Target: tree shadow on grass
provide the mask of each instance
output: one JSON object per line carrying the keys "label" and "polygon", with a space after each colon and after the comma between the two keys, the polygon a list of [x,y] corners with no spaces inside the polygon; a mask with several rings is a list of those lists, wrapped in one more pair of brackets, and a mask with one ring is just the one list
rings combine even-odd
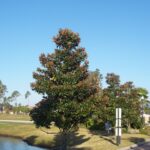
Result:
{"label": "tree shadow on grass", "polygon": [[136,137],[133,137],[129,138],[129,140],[130,141],[136,144],[139,143],[145,142],[145,139],[143,138]]}
{"label": "tree shadow on grass", "polygon": [[[80,148],[76,147],[76,146],[80,145],[85,142],[89,140],[90,139],[89,137],[85,137],[85,135],[82,135],[77,132],[72,132],[68,134],[67,137],[67,141],[68,149],[66,150],[90,150],[92,149],[88,147],[84,147]],[[62,134],[61,135],[60,133],[56,135],[54,139],[55,144],[53,145],[57,145],[55,148],[55,150],[62,150],[62,148],[61,148],[63,144],[63,138],[64,138]]]}
{"label": "tree shadow on grass", "polygon": [[[87,147],[86,147],[79,148],[75,147],[89,140],[90,138],[85,137],[85,135],[78,134],[77,132],[71,132],[71,133],[67,135],[67,139],[68,143],[67,146],[68,144],[68,149],[66,150],[91,150],[91,148]],[[37,146],[45,148],[52,150],[62,150],[63,140],[64,137],[63,137],[61,133],[57,133],[59,134],[55,134],[54,137],[53,141],[48,144],[50,145],[45,144],[45,141],[44,140],[40,142],[41,143],[37,145]],[[38,136],[30,136],[28,137],[24,140],[24,141],[28,143],[30,145],[34,145],[35,142],[36,144],[36,138],[38,138]]]}
{"label": "tree shadow on grass", "polygon": [[38,136],[33,136],[35,135],[27,137],[25,137],[27,138],[23,140],[27,143],[27,144],[36,146],[47,149],[48,148],[49,148],[47,145],[47,143],[46,145],[44,141],[40,141],[42,142],[38,144],[34,144],[36,143],[36,138],[37,140]]}
{"label": "tree shadow on grass", "polygon": [[30,145],[31,145],[37,140],[35,139],[39,136],[30,136],[25,139],[23,140],[26,142]]}
{"label": "tree shadow on grass", "polygon": [[[105,140],[109,142],[114,145],[117,145],[115,141],[115,138],[113,133],[109,134],[109,135],[104,131],[95,131],[89,130],[89,131],[92,135],[96,135]],[[97,140],[97,142],[98,142],[98,141]]]}

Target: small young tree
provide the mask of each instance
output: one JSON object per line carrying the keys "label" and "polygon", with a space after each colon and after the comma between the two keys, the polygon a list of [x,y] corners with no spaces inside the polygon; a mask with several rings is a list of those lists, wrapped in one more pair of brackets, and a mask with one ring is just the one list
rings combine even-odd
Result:
{"label": "small young tree", "polygon": [[73,32],[68,29],[60,29],[58,35],[55,37],[53,39],[56,44],[57,48],[54,53],[46,55],[41,53],[40,60],[41,65],[42,63],[42,68],[37,68],[37,71],[32,75],[35,81],[32,85],[32,89],[38,93],[43,95],[43,99],[34,107],[30,113],[30,115],[34,121],[37,127],[50,127],[51,123],[55,121],[55,124],[60,130],[64,136],[64,149],[66,149],[66,143],[67,141],[66,136],[69,132],[78,127],[78,124],[86,121],[86,120],[91,114],[92,109],[94,108],[93,103],[94,100],[99,88],[99,84],[96,80],[95,82],[89,80],[88,63],[87,58],[87,54],[84,48],[78,47],[80,42],[80,38],[78,34]]}

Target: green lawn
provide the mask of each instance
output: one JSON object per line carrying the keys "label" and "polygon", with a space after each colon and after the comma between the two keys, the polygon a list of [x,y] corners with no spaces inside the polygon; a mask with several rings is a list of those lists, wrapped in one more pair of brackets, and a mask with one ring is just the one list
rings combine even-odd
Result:
{"label": "green lawn", "polygon": [[[99,132],[93,133],[92,133],[88,130],[84,128],[80,128],[80,130],[76,133],[72,133],[69,137],[70,148],[68,149],[73,149],[73,148],[85,150],[115,150],[119,148],[131,145],[137,142],[138,141],[143,141],[149,138],[150,138],[150,137],[145,135],[139,134],[123,134],[122,140],[122,144],[119,147],[115,145],[115,138],[112,136],[108,137],[106,136],[102,136]],[[59,130],[55,127],[54,127],[48,131],[52,134],[47,134],[43,132],[39,129],[36,129],[34,125],[30,125],[1,123],[0,126],[0,133],[1,135],[10,136],[14,136],[19,137],[35,145],[45,146],[47,147],[51,147],[55,145],[60,145],[61,141],[61,137],[58,134]]]}
{"label": "green lawn", "polygon": [[4,114],[0,113],[0,120],[29,120],[27,121],[31,120],[29,116],[30,115],[26,115],[20,114],[18,115],[14,114],[10,115],[12,114]]}

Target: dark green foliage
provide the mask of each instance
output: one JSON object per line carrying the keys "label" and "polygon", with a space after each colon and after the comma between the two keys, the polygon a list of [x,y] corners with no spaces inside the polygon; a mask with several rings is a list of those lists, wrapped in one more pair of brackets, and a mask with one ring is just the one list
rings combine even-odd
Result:
{"label": "dark green foliage", "polygon": [[139,125],[139,120],[141,120],[141,112],[140,107],[141,109],[141,104],[137,89],[135,87],[132,82],[126,82],[126,83],[120,86],[121,92],[120,101],[120,105],[122,109],[123,113],[122,112],[123,123],[124,127],[128,128],[133,127],[138,127]]}
{"label": "dark green foliage", "polygon": [[86,123],[86,127],[91,130],[105,130],[105,125],[103,121],[99,119],[97,119],[93,117],[92,117],[88,119]]}
{"label": "dark green foliage", "polygon": [[84,123],[91,114],[93,110],[94,106],[94,102],[98,92],[99,92],[99,81],[96,75],[93,79],[89,76],[92,74],[88,72],[88,67],[87,54],[84,48],[78,47],[80,40],[79,35],[67,29],[61,29],[56,37],[52,38],[56,44],[57,48],[54,53],[46,55],[41,53],[40,60],[41,65],[42,63],[42,68],[38,68],[36,72],[32,75],[35,80],[32,84],[32,89],[38,93],[43,95],[43,100],[36,105],[30,113],[30,115],[34,121],[37,127],[49,127],[53,121],[57,127],[64,132],[67,132],[77,127],[79,123]]}
{"label": "dark green foliage", "polygon": [[119,107],[119,98],[120,86],[119,88],[120,84],[120,81],[119,76],[114,74],[115,73],[109,73],[111,74],[107,74],[106,78],[106,82],[108,85],[108,87],[103,89],[103,94],[101,100],[101,107],[103,108],[101,108],[99,113],[101,114],[100,118],[105,122],[107,121],[111,122],[111,123],[114,127],[115,123],[115,111],[116,107]]}
{"label": "dark green foliage", "polygon": [[134,116],[130,122],[131,122],[131,127],[135,129],[139,129],[143,128],[144,120],[144,118],[140,117]]}

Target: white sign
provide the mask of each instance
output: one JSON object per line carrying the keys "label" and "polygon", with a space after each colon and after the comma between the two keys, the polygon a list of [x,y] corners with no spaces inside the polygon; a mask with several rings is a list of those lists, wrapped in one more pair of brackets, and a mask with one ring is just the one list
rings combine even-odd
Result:
{"label": "white sign", "polygon": [[116,108],[116,119],[121,119],[121,118],[122,114],[121,116],[122,112],[121,108]]}
{"label": "white sign", "polygon": [[115,136],[121,136],[122,135],[121,128],[116,128],[115,131]]}
{"label": "white sign", "polygon": [[122,112],[121,108],[116,108],[116,124],[115,135],[117,136],[121,136],[121,122]]}

